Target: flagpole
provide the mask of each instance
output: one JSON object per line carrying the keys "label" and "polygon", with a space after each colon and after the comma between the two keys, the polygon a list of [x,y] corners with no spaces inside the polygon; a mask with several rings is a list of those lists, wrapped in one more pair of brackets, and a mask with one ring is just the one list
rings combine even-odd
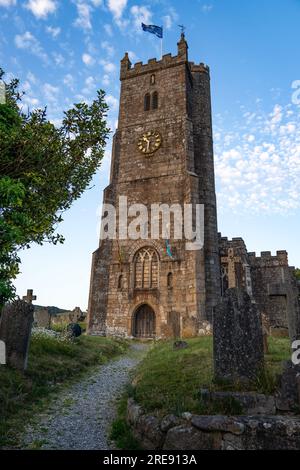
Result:
{"label": "flagpole", "polygon": [[163,53],[163,36],[162,34],[161,43],[161,59],[162,61]]}

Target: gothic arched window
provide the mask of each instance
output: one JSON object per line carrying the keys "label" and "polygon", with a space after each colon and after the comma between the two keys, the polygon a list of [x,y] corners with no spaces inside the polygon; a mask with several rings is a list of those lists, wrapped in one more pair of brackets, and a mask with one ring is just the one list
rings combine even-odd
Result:
{"label": "gothic arched window", "polygon": [[158,107],[158,94],[155,90],[155,92],[153,92],[152,97],[152,109],[157,109]]}
{"label": "gothic arched window", "polygon": [[144,98],[144,109],[145,111],[149,111],[150,109],[150,104],[151,98],[149,93],[147,93]]}
{"label": "gothic arched window", "polygon": [[157,253],[152,247],[146,247],[139,250],[135,256],[134,261],[134,287],[137,289],[153,289],[158,287],[158,279],[159,261]]}

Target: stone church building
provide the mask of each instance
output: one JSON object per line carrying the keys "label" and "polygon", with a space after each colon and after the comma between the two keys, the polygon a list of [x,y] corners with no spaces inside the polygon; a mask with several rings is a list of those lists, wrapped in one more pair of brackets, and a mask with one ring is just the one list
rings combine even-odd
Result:
{"label": "stone church building", "polygon": [[170,229],[169,251],[165,239],[124,239],[117,234],[117,239],[101,239],[99,247],[93,255],[88,313],[88,330],[91,334],[146,338],[158,338],[172,336],[186,337],[210,332],[214,308],[227,288],[237,286],[244,287],[258,304],[272,326],[286,327],[292,322],[296,325],[299,316],[298,289],[293,273],[293,269],[289,267],[286,252],[279,252],[274,256],[267,252],[258,257],[253,253],[248,253],[243,240],[239,238],[230,241],[218,234],[214,168],[209,66],[188,61],[188,46],[183,33],[179,42],[177,55],[165,54],[161,60],[150,59],[146,65],[140,62],[132,66],[127,53],[121,62],[120,76],[121,88],[118,127],[114,136],[112,154],[110,183],[104,192],[104,203],[115,205],[119,221],[118,201],[120,196],[127,197],[128,206],[142,203],[148,208],[153,204],[204,204],[204,245],[201,250],[187,251],[185,240],[177,240]]}

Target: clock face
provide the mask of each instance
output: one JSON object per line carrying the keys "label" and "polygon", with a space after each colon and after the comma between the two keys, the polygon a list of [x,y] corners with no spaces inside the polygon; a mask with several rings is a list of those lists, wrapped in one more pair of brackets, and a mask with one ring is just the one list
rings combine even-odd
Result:
{"label": "clock face", "polygon": [[138,141],[138,148],[142,153],[146,155],[150,155],[152,154],[159,149],[162,143],[162,138],[159,132],[157,131],[148,131],[141,136]]}

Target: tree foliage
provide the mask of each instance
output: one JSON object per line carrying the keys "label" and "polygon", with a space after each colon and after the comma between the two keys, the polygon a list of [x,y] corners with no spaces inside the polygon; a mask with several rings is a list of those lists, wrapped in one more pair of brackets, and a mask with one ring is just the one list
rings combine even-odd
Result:
{"label": "tree foliage", "polygon": [[[55,243],[63,243],[63,237],[56,232],[58,224],[63,220],[62,215],[83,192],[87,188],[103,157],[105,144],[109,131],[106,124],[107,106],[105,102],[105,94],[103,90],[98,91],[96,99],[90,104],[82,103],[76,104],[64,114],[61,126],[56,128],[47,118],[46,109],[40,109],[25,113],[22,109],[22,94],[18,92],[19,81],[15,79],[5,84],[6,94],[6,104],[0,104],[0,305],[14,295],[12,281],[18,273],[20,261],[18,251],[34,242],[41,244],[45,242]],[[0,79],[4,78],[4,72],[0,68]]]}
{"label": "tree foliage", "polygon": [[300,281],[300,269],[298,268],[296,268],[295,271],[296,278]]}

